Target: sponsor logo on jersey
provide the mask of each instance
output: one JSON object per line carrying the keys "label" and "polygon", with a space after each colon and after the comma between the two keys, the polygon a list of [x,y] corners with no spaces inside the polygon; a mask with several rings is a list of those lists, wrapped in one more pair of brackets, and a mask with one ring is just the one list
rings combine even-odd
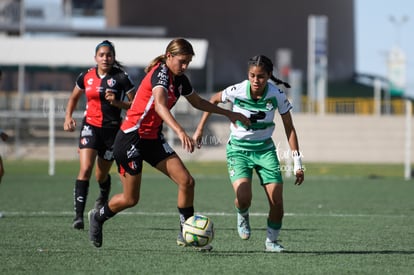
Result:
{"label": "sponsor logo on jersey", "polygon": [[90,126],[86,125],[84,125],[82,131],[81,130],[81,135],[82,137],[89,136],[93,136],[92,130],[91,130]]}
{"label": "sponsor logo on jersey", "polygon": [[168,85],[167,81],[159,80],[158,80],[156,85],[159,85],[164,86],[164,87]]}
{"label": "sponsor logo on jersey", "polygon": [[132,147],[128,150],[127,151],[127,158],[132,158],[138,156],[138,152],[135,146],[133,145],[130,146]]}
{"label": "sponsor logo on jersey", "polygon": [[166,66],[163,65],[161,71],[158,72],[157,77],[158,79],[157,84],[161,85],[166,86],[168,85],[168,81],[169,77],[168,78],[167,70]]}
{"label": "sponsor logo on jersey", "polygon": [[93,78],[89,78],[87,81],[88,86],[89,85],[92,85],[93,83]]}
{"label": "sponsor logo on jersey", "polygon": [[251,111],[251,115],[250,115],[249,119],[252,123],[256,123],[257,121],[265,119],[266,115],[266,113],[262,111]]}

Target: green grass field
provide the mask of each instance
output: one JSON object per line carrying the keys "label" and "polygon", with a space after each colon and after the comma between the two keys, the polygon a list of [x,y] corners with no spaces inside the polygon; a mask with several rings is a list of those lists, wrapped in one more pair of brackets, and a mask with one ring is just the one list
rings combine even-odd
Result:
{"label": "green grass field", "polygon": [[[307,164],[306,169],[306,181],[301,187],[293,186],[293,178],[285,178],[285,219],[279,242],[287,249],[286,253],[274,254],[264,253],[264,245],[267,203],[263,190],[256,183],[251,214],[252,238],[246,242],[238,238],[233,203],[234,195],[227,177],[225,163],[187,163],[196,181],[195,211],[210,216],[215,223],[216,235],[213,242],[214,250],[209,253],[201,253],[189,248],[178,248],[175,243],[178,227],[178,216],[176,208],[176,186],[148,165],[144,169],[141,200],[137,206],[116,216],[105,224],[103,248],[97,249],[89,243],[87,231],[76,231],[70,227],[73,218],[72,199],[72,190],[78,167],[78,162],[57,162],[56,176],[47,176],[47,162],[5,161],[6,173],[0,186],[0,210],[4,216],[0,220],[0,274],[414,274],[414,181],[404,181],[402,165],[375,165]],[[97,184],[92,180],[88,202],[88,209],[92,207],[98,191]],[[113,194],[121,191],[120,183],[113,167]]]}

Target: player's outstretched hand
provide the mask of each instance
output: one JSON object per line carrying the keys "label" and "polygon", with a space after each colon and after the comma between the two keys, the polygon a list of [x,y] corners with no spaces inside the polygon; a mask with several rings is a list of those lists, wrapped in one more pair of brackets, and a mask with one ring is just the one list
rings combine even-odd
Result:
{"label": "player's outstretched hand", "polygon": [[194,151],[194,143],[193,139],[188,136],[185,132],[181,132],[177,134],[179,135],[178,136],[181,141],[182,145],[182,148],[188,152],[191,153]]}
{"label": "player's outstretched hand", "polygon": [[301,168],[301,170],[297,170],[296,172],[296,176],[295,185],[301,185],[303,183],[304,179],[304,172]]}
{"label": "player's outstretched hand", "polygon": [[228,117],[234,125],[237,125],[236,122],[239,121],[245,126],[248,127],[251,125],[251,121],[246,116],[242,114],[237,112],[233,112],[231,111],[228,116]]}
{"label": "player's outstretched hand", "polygon": [[200,149],[202,145],[202,139],[203,131],[201,130],[196,129],[196,130],[193,135],[193,140],[196,145],[198,149]]}

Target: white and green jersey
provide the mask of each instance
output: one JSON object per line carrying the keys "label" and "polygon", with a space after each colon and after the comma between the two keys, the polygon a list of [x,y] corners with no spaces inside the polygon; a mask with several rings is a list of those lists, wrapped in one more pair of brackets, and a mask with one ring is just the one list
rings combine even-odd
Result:
{"label": "white and green jersey", "polygon": [[288,100],[285,93],[272,83],[268,82],[263,95],[259,100],[252,99],[250,93],[250,82],[246,80],[243,82],[230,86],[223,90],[222,95],[222,102],[231,102],[233,105],[232,111],[241,113],[250,119],[251,125],[248,129],[239,122],[236,128],[232,123],[230,127],[231,131],[230,140],[233,148],[239,148],[243,150],[252,150],[257,151],[270,149],[275,146],[272,140],[272,135],[275,127],[274,118],[276,108],[280,114],[285,114],[293,107]]}

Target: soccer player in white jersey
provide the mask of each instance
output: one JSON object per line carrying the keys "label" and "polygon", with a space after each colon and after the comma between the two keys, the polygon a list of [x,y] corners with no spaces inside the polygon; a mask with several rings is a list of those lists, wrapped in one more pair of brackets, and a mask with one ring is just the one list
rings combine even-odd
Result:
{"label": "soccer player in white jersey", "polygon": [[[236,197],[234,202],[237,212],[237,223],[238,233],[241,239],[246,240],[250,238],[251,232],[249,221],[249,209],[252,199],[252,180],[253,170],[255,170],[267,196],[270,209],[267,220],[267,234],[265,242],[265,252],[282,252],[285,248],[277,242],[284,214],[283,201],[283,181],[279,162],[276,152],[276,148],[272,138],[272,134],[275,128],[274,117],[277,109],[281,116],[294,162],[295,184],[300,185],[304,180],[304,172],[302,168],[301,159],[296,131],[293,124],[290,111],[292,107],[284,92],[275,85],[284,84],[288,89],[290,85],[273,76],[273,65],[270,59],[262,55],[258,55],[251,58],[248,63],[248,79],[240,83],[228,87],[212,96],[210,100],[214,104],[230,102],[234,111],[239,112],[250,118],[251,124],[248,128],[241,125],[230,125],[231,132],[226,149],[228,171]],[[204,126],[210,113],[204,113],[193,136],[200,149]]]}

